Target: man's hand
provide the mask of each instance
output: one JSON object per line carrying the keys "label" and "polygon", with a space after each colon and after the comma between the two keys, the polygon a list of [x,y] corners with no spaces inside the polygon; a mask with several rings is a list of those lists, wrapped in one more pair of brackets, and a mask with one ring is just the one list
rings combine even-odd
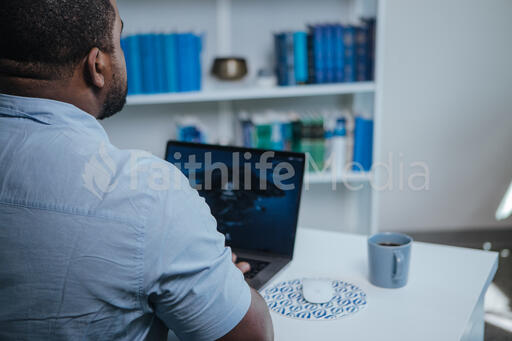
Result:
{"label": "man's hand", "polygon": [[237,255],[234,253],[232,253],[232,260],[234,264],[238,267],[241,272],[245,274],[246,273],[249,271],[250,271],[250,264],[246,262],[241,262],[237,263]]}

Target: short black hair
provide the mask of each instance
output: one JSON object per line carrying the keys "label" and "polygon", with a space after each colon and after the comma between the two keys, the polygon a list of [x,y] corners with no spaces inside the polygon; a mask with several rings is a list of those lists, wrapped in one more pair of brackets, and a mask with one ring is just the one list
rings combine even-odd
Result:
{"label": "short black hair", "polygon": [[74,68],[88,53],[92,48],[97,47],[108,54],[114,50],[113,39],[113,29],[115,21],[115,10],[109,0],[0,0],[0,74],[41,79],[59,79],[71,76]]}

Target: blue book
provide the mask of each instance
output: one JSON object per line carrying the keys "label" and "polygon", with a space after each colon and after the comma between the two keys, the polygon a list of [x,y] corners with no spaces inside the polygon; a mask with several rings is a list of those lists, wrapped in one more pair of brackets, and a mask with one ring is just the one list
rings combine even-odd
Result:
{"label": "blue book", "polygon": [[277,80],[277,84],[281,86],[282,80],[281,71],[279,67],[280,65],[280,51],[279,34],[274,33],[273,35],[274,49],[274,72]]}
{"label": "blue book", "polygon": [[192,49],[191,68],[192,90],[197,91],[201,90],[201,63],[200,58],[202,46],[202,37],[198,35],[192,35]]}
{"label": "blue book", "polygon": [[128,94],[138,94],[142,93],[142,80],[141,63],[140,56],[139,37],[135,35],[124,38],[124,49],[126,64],[128,83]]}
{"label": "blue book", "polygon": [[126,38],[122,38],[120,42],[121,42],[121,48],[123,52],[125,60],[126,66],[127,77],[128,85],[128,95],[129,95],[133,94],[132,89],[129,83],[130,83],[130,79],[129,60],[130,59],[129,52],[129,43]]}
{"label": "blue book", "polygon": [[344,38],[345,55],[344,62],[344,82],[354,82],[356,78],[356,59],[355,36],[355,27],[350,25],[343,28]]}
{"label": "blue book", "polygon": [[121,38],[120,42],[122,51],[123,51],[124,56],[126,62],[127,57],[129,50],[128,52],[128,47],[127,38],[123,37],[125,38]]}
{"label": "blue book", "polygon": [[368,27],[365,25],[360,27],[356,27],[356,73],[355,77],[357,81],[366,81],[367,77],[368,57],[368,44],[369,34]]}
{"label": "blue book", "polygon": [[366,72],[367,70],[366,79],[369,81],[374,79],[375,57],[376,32],[376,22],[375,18],[367,18],[362,21],[367,25],[368,31],[368,36],[367,47],[368,51],[367,56],[367,63]]}
{"label": "blue book", "polygon": [[296,32],[293,34],[294,52],[294,67],[295,79],[296,83],[303,84],[307,82],[308,76],[307,36],[307,32]]}
{"label": "blue book", "polygon": [[165,92],[178,92],[178,80],[177,57],[177,34],[166,34],[162,36],[164,41],[163,47],[165,76],[165,84],[164,88]]}
{"label": "blue book", "polygon": [[294,48],[294,44],[293,33],[288,31],[285,35],[286,60],[286,64],[285,62],[286,67],[287,83],[289,85],[296,85],[295,72]]}
{"label": "blue book", "polygon": [[249,119],[246,119],[241,121],[242,130],[242,134],[243,146],[246,147],[250,147],[248,148],[254,147],[253,140],[254,142],[254,136],[253,138],[254,132],[254,126],[253,122]]}
{"label": "blue book", "polygon": [[307,36],[307,46],[308,66],[308,81],[306,81],[310,84],[314,84],[315,82],[315,75],[314,54],[313,35],[310,31]]}
{"label": "blue book", "polygon": [[163,38],[164,34],[151,34],[153,47],[154,68],[155,76],[154,74],[155,80],[155,92],[161,93],[166,92],[165,87],[165,62],[163,50],[163,42],[164,44]]}
{"label": "blue book", "polygon": [[288,72],[286,64],[286,41],[285,37],[286,37],[284,33],[279,33],[274,35],[275,54],[276,64],[276,74],[279,86],[284,86],[288,85]]}
{"label": "blue book", "polygon": [[155,76],[156,72],[154,66],[154,58],[153,39],[151,34],[139,34],[140,52],[141,67],[142,83],[142,92],[148,94],[156,93],[157,86]]}
{"label": "blue book", "polygon": [[325,57],[323,51],[323,41],[324,39],[322,29],[320,25],[314,25],[309,27],[312,35],[313,54],[314,66],[314,83],[325,83]]}
{"label": "blue book", "polygon": [[334,82],[344,82],[344,55],[345,53],[344,48],[343,33],[343,29],[342,25],[338,24],[334,26]]}
{"label": "blue book", "polygon": [[324,39],[323,44],[325,63],[325,82],[330,83],[334,82],[334,76],[335,78],[334,71],[334,25],[323,25],[322,30]]}
{"label": "blue book", "polygon": [[370,171],[372,164],[373,130],[373,120],[356,117],[355,121],[354,140],[353,163],[354,161],[353,171]]}
{"label": "blue book", "polygon": [[193,63],[192,61],[194,53],[194,39],[192,33],[183,33],[178,35],[178,40],[177,38],[178,46],[178,89],[181,92],[192,91],[194,90],[193,71]]}

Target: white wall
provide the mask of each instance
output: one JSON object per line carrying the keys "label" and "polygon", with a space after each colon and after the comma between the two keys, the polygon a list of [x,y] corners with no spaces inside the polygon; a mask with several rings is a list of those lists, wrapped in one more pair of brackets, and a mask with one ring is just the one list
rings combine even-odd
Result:
{"label": "white wall", "polygon": [[431,174],[430,189],[426,191],[399,190],[395,185],[395,190],[378,192],[377,222],[380,230],[403,230],[452,229],[512,226],[512,218],[499,223],[494,220],[494,213],[512,177],[512,0],[384,0],[379,9],[384,9],[381,35],[379,96],[377,102],[382,118],[378,124],[377,146],[379,159],[384,162],[392,152],[395,162],[394,172],[396,183],[398,169],[397,162],[401,156],[405,164],[415,161],[427,162]]}

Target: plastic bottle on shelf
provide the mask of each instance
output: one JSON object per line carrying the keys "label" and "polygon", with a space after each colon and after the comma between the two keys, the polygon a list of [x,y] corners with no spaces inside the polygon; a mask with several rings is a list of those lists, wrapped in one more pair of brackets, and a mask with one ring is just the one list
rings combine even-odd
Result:
{"label": "plastic bottle on shelf", "polygon": [[180,119],[179,119],[176,125],[177,131],[177,140],[187,142],[206,143],[207,139],[206,129],[199,119],[195,117],[185,117]]}
{"label": "plastic bottle on shelf", "polygon": [[272,149],[277,150],[284,150],[284,139],[282,127],[282,123],[279,121],[273,121],[271,125],[271,143]]}
{"label": "plastic bottle on shelf", "polygon": [[337,177],[342,177],[345,170],[347,159],[347,149],[346,126],[346,122],[345,118],[337,118],[336,125],[331,140],[332,146],[333,164],[333,168],[335,172]]}

